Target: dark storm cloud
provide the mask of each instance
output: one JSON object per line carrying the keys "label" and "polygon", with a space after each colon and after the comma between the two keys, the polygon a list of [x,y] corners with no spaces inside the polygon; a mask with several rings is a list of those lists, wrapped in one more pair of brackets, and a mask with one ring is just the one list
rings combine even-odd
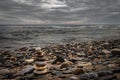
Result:
{"label": "dark storm cloud", "polygon": [[15,24],[16,23],[42,23],[40,24],[49,23],[79,23],[77,24],[84,23],[120,23],[120,0],[0,0],[0,23],[11,23]]}

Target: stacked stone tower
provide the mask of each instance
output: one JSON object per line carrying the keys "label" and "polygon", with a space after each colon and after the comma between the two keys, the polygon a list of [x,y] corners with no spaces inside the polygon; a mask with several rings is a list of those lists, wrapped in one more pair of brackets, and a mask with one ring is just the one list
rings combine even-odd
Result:
{"label": "stacked stone tower", "polygon": [[45,57],[44,56],[44,52],[40,51],[37,51],[36,59],[34,67],[35,68],[34,73],[34,74],[39,75],[44,74],[48,72],[48,69]]}

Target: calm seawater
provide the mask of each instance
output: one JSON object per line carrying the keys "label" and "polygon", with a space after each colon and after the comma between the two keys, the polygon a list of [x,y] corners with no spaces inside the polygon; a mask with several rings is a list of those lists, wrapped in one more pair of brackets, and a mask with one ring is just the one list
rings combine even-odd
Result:
{"label": "calm seawater", "polygon": [[74,41],[78,42],[85,41],[97,40],[104,39],[110,39],[119,38],[120,36],[120,25],[92,25],[88,26],[57,26],[0,26],[0,48],[11,48],[33,46],[45,46],[53,44],[62,44],[70,42],[74,42]]}

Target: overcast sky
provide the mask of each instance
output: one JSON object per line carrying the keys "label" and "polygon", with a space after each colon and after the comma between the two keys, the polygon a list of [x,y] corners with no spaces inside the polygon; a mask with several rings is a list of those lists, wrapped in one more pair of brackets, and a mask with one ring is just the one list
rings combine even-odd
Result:
{"label": "overcast sky", "polygon": [[116,24],[120,23],[120,0],[0,0],[0,24],[57,24],[80,24],[97,23],[116,23]]}

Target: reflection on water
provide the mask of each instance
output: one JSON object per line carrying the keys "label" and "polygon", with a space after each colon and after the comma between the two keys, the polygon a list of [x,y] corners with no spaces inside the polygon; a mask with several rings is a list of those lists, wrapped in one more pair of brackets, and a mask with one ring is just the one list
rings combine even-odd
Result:
{"label": "reflection on water", "polygon": [[13,47],[30,46],[43,46],[56,43],[59,44],[68,43],[66,42],[78,41],[76,42],[83,41],[93,40],[104,39],[109,39],[118,38],[120,34],[120,26],[118,25],[113,26],[112,24],[112,26],[108,25],[102,26],[98,25],[100,26],[71,26],[73,27],[69,26],[70,27],[66,26],[48,26],[50,27],[46,26],[20,26],[22,27],[18,26],[13,26],[15,27],[9,26],[0,26],[0,45],[1,49],[3,47]]}

